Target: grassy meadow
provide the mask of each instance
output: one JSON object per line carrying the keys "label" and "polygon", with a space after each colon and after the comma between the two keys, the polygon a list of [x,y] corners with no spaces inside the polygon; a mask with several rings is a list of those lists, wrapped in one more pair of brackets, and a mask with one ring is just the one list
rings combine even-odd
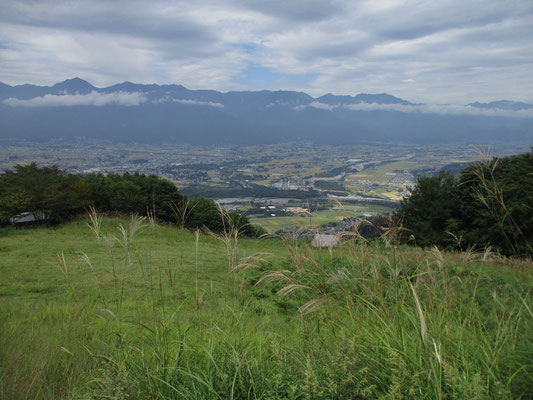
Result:
{"label": "grassy meadow", "polygon": [[199,234],[137,218],[108,218],[78,221],[52,228],[0,229],[0,399],[488,399],[533,398],[533,323],[532,300],[533,265],[531,261],[504,259],[488,251],[452,253],[395,246],[392,236],[370,243],[350,236],[336,249],[312,250],[306,242],[271,238],[257,240],[225,235]]}

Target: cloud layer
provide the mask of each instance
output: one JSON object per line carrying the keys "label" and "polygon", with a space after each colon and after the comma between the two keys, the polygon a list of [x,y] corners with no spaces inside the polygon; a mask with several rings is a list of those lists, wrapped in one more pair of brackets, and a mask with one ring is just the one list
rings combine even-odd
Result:
{"label": "cloud layer", "polygon": [[41,97],[37,97],[26,100],[21,100],[14,98],[4,99],[4,103],[10,106],[37,107],[77,106],[102,106],[109,105],[132,106],[137,106],[146,101],[142,93],[132,92],[99,93],[94,91],[88,94],[56,95],[47,94]]}
{"label": "cloud layer", "polygon": [[392,104],[363,103],[355,104],[344,104],[330,105],[318,102],[313,102],[307,105],[294,107],[297,112],[309,107],[331,111],[337,109],[342,109],[356,111],[392,111],[408,113],[444,114],[449,115],[470,115],[502,117],[510,117],[533,118],[533,109],[515,110],[509,110],[496,108],[486,109],[476,107],[469,105],[435,104],[422,104],[414,105]]}
{"label": "cloud layer", "polygon": [[12,84],[26,83],[50,84],[78,75],[101,87],[125,80],[144,83],[179,83],[194,89],[207,88],[225,91],[244,89],[281,89],[302,90],[316,96],[329,92],[344,94],[388,92],[416,102],[433,103],[465,103],[505,98],[533,103],[533,2],[526,0],[491,1],[481,0],[445,0],[434,2],[419,0],[298,0],[228,0],[223,2],[212,0],[184,1],[155,0],[149,3],[139,0],[40,0],[3,0],[0,16],[0,81]]}

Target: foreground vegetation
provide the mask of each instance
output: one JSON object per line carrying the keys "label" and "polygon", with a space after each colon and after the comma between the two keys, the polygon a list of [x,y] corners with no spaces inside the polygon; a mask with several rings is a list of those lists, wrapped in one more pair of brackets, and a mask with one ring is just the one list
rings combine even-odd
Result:
{"label": "foreground vegetation", "polygon": [[241,239],[230,232],[206,235],[155,224],[153,220],[100,219],[95,213],[92,220],[81,220],[50,228],[0,230],[0,298],[0,399],[34,398],[111,399],[140,398],[219,399],[446,398],[533,398],[533,329],[532,296],[533,266],[530,261],[500,258],[490,252],[443,252],[396,245],[391,231],[380,241],[368,242],[351,235],[340,248],[317,250],[300,241]]}

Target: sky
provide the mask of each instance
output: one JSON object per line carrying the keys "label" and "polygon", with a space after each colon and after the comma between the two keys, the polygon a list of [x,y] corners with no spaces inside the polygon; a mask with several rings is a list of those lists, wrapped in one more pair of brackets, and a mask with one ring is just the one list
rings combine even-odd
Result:
{"label": "sky", "polygon": [[11,85],[27,83],[49,85],[74,77],[81,77],[99,88],[125,81],[138,83],[181,84],[190,89],[237,90],[301,90],[315,97],[325,94],[389,93],[413,102],[437,104],[463,104],[504,99],[533,103],[533,0],[411,0],[407,1],[395,0],[197,0],[193,1],[141,0],[2,0],[0,16],[0,81]]}

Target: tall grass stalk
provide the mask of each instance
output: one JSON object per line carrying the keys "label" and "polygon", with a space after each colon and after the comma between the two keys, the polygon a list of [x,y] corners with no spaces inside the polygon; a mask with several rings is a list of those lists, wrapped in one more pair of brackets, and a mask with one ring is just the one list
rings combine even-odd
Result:
{"label": "tall grass stalk", "polygon": [[177,203],[175,202],[170,202],[170,207],[174,215],[175,220],[177,225],[179,229],[184,229],[186,224],[187,219],[195,207],[195,204],[191,205],[192,204],[187,198]]}
{"label": "tall grass stalk", "polygon": [[91,230],[95,235],[98,241],[98,243],[100,243],[102,235],[101,229],[102,225],[103,216],[99,213],[96,210],[93,206],[90,206],[87,213],[89,218],[90,223],[89,221],[88,225]]}
{"label": "tall grass stalk", "polygon": [[198,310],[202,308],[203,303],[203,299],[201,298],[199,294],[198,283],[198,259],[199,245],[200,231],[197,229],[195,232],[195,297],[196,307]]}
{"label": "tall grass stalk", "polygon": [[67,263],[65,259],[64,252],[62,251],[56,254],[56,255],[58,266],[65,280],[69,286],[70,287],[72,296],[75,302],[78,302],[75,291],[73,283],[70,277],[70,276]]}
{"label": "tall grass stalk", "polygon": [[490,151],[480,151],[482,161],[473,165],[473,174],[476,179],[478,184],[474,193],[475,198],[488,210],[490,215],[496,223],[507,247],[508,254],[515,255],[521,255],[520,246],[521,243],[525,245],[529,254],[533,253],[533,249],[531,244],[524,235],[519,225],[514,219],[511,213],[511,209],[507,205],[503,190],[496,178],[496,174],[500,162],[499,158],[491,156]]}
{"label": "tall grass stalk", "polygon": [[88,255],[84,252],[80,252],[80,258],[84,263],[88,265],[91,271],[94,278],[98,294],[104,306],[107,307],[107,305],[102,289],[98,275]]}
{"label": "tall grass stalk", "polygon": [[216,233],[206,228],[207,233],[216,240],[222,242],[226,249],[228,264],[228,271],[231,273],[236,265],[238,243],[241,227],[233,220],[228,212],[217,203],[217,209],[222,226],[222,230]]}

